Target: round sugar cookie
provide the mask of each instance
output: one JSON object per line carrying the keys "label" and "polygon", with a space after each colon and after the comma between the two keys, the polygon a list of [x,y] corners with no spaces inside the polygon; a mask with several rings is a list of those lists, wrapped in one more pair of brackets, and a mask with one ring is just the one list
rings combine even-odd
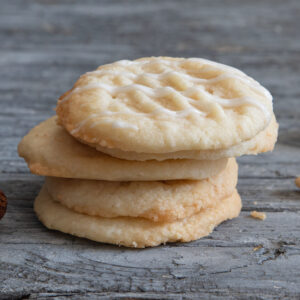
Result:
{"label": "round sugar cookie", "polygon": [[184,218],[194,214],[204,208],[215,206],[221,199],[232,194],[237,184],[238,171],[238,167],[234,158],[230,158],[226,168],[216,175],[206,179],[196,181],[180,180],[173,181],[123,182],[113,182],[94,180],[70,179],[66,179],[54,177],[46,177],[46,187],[48,192],[54,200],[71,209],[77,212],[93,216],[108,217],[119,217],[123,216],[134,217],[141,217],[158,222],[169,222]]}
{"label": "round sugar cookie", "polygon": [[276,121],[275,115],[273,115],[270,123],[267,128],[260,132],[253,138],[236,145],[230,147],[226,149],[209,150],[191,151],[179,151],[170,153],[166,153],[156,154],[131,152],[127,151],[122,151],[118,149],[114,149],[103,147],[98,146],[97,149],[102,152],[106,153],[114,157],[130,160],[135,160],[142,161],[151,160],[156,159],[154,160],[162,161],[168,159],[186,159],[209,160],[214,160],[226,157],[235,157],[247,154],[256,154],[269,151],[272,151],[277,140],[278,132],[278,124]]}
{"label": "round sugar cookie", "polygon": [[25,159],[32,173],[45,176],[53,176],[58,177],[118,181],[141,181],[164,180],[191,179],[201,179],[210,177],[218,173],[226,167],[228,159],[221,159],[216,161],[174,160],[166,160],[162,162],[154,161],[156,160],[143,162],[118,159],[102,153],[77,141],[65,131],[63,127],[56,124],[56,117],[52,117],[33,128],[23,139],[20,143],[18,149],[19,155]]}
{"label": "round sugar cookie", "polygon": [[70,134],[82,142],[95,147],[103,147],[141,153],[167,153],[181,151],[191,151],[224,149],[250,139],[266,128],[272,118],[272,95],[256,81],[237,69],[207,60],[198,58],[149,57],[131,61],[125,60],[101,66],[96,71],[87,73],[81,76],[75,84],[73,88],[61,96],[58,102],[56,111],[60,122]]}
{"label": "round sugar cookie", "polygon": [[188,242],[209,235],[216,226],[227,219],[231,219],[239,215],[241,207],[241,201],[236,189],[232,195],[218,202],[217,206],[205,209],[185,219],[173,222],[154,222],[141,218],[122,217],[114,218],[109,218],[95,217],[77,213],[52,200],[44,186],[35,201],[34,205],[34,209],[39,219],[47,228],[57,230],[74,235],[100,242],[139,248],[155,246],[169,242]]}

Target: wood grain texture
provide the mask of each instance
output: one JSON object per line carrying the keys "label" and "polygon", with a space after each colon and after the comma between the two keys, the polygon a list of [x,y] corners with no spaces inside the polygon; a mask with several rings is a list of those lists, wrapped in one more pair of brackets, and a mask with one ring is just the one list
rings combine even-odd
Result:
{"label": "wood grain texture", "polygon": [[[75,299],[204,299],[300,299],[300,192],[294,184],[294,177],[300,174],[300,111],[299,106],[300,88],[299,81],[300,59],[300,2],[296,0],[214,0],[165,0],[93,1],[5,0],[1,2],[0,19],[0,187],[8,197],[8,212],[0,222],[0,299],[40,298]],[[30,174],[24,161],[17,156],[16,147],[21,137],[37,123],[54,114],[53,109],[59,95],[71,87],[77,77],[101,64],[120,59],[152,55],[205,57],[241,68],[269,88],[274,96],[274,108],[280,124],[279,142],[274,153],[240,158],[240,177],[238,187],[243,200],[243,210],[239,218],[223,223],[208,237],[191,243],[169,245],[143,250],[126,249],[97,243],[48,230],[39,223],[32,210],[33,200],[42,184],[43,179]],[[267,219],[262,222],[249,217],[250,210],[267,212]]]}

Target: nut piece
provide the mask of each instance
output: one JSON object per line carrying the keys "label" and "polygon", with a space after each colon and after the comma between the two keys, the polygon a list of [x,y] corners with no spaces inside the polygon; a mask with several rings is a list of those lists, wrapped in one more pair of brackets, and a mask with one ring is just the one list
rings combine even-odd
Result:
{"label": "nut piece", "polygon": [[251,217],[254,218],[262,220],[265,220],[266,218],[266,214],[262,212],[252,211],[250,214]]}
{"label": "nut piece", "polygon": [[0,219],[5,215],[7,207],[7,199],[4,193],[0,190]]}
{"label": "nut piece", "polygon": [[296,186],[300,188],[300,177],[297,177],[295,180],[295,182]]}

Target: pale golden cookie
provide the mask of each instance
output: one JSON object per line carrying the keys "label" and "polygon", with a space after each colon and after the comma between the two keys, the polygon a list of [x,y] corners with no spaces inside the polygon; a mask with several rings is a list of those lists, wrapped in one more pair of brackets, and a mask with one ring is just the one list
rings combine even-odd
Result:
{"label": "pale golden cookie", "polygon": [[237,69],[199,58],[184,58],[152,57],[139,59],[134,61],[120,61],[99,67],[96,71],[87,73],[80,77],[72,89],[60,97],[56,110],[61,124],[75,137],[81,141],[97,148],[98,146],[141,153],[167,153],[181,151],[188,151],[222,149],[230,147],[252,138],[267,127],[271,119],[272,113],[272,95],[257,82]]}
{"label": "pale golden cookie", "polygon": [[162,161],[168,159],[188,159],[209,160],[213,160],[222,158],[227,157],[235,157],[240,156],[246,154],[256,154],[269,151],[272,151],[277,140],[278,130],[278,122],[277,124],[274,114],[270,123],[267,128],[262,131],[252,139],[243,142],[239,144],[233,146],[226,149],[211,150],[189,151],[181,151],[170,153],[155,154],[145,153],[129,152],[103,147],[96,147],[100,151],[106,153],[114,157],[130,160],[135,160],[142,161],[151,160],[156,159],[154,160]]}
{"label": "pale golden cookie", "polygon": [[141,218],[120,217],[116,218],[110,218],[94,217],[77,213],[52,200],[46,189],[47,188],[43,188],[35,201],[34,208],[37,215],[40,220],[46,227],[85,238],[100,242],[139,248],[154,246],[169,242],[187,242],[201,238],[211,233],[215,226],[228,219],[231,219],[238,216],[241,208],[241,200],[236,190],[231,196],[220,201],[216,207],[205,209],[194,215],[179,221],[168,223],[154,222]]}
{"label": "pale golden cookie", "polygon": [[173,160],[168,160],[161,162],[155,161],[148,161],[144,162],[121,160],[102,153],[77,141],[66,132],[63,127],[56,124],[56,118],[52,117],[33,128],[23,139],[18,146],[19,155],[25,159],[29,166],[31,172],[39,175],[60,177],[116,181],[141,181],[164,180],[187,179],[203,179],[215,175],[225,168],[227,163],[228,159],[222,159],[215,161]]}
{"label": "pale golden cookie", "polygon": [[237,183],[238,167],[235,159],[231,158],[228,163],[227,168],[213,177],[197,181],[189,181],[185,180],[169,181],[131,182],[113,182],[93,180],[69,179],[65,179],[54,177],[46,177],[46,187],[49,193],[54,200],[71,209],[78,212],[94,216],[107,217],[117,217],[121,216],[136,217],[142,217],[159,222],[173,221],[187,217],[194,214],[204,208],[215,206],[219,200],[232,194]]}

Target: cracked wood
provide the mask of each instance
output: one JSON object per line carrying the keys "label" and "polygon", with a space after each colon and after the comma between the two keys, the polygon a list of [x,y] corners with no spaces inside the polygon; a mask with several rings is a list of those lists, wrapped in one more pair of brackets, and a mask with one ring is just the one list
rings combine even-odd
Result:
{"label": "cracked wood", "polygon": [[[0,19],[0,188],[8,197],[8,211],[0,223],[0,299],[39,298],[80,299],[85,298],[122,299],[200,299],[276,299],[281,298],[300,299],[300,192],[293,180],[300,173],[300,153],[299,64],[300,42],[298,29],[300,25],[298,0],[248,0],[244,1],[232,0],[221,1],[171,0],[87,1],[5,0],[1,2]],[[274,97],[274,109],[280,124],[279,140],[274,153],[239,158],[239,181],[238,188],[243,200],[243,209],[239,218],[223,223],[210,236],[191,243],[169,245],[143,250],[126,249],[97,243],[48,230],[39,223],[32,210],[33,200],[42,184],[43,178],[29,174],[25,162],[17,156],[16,148],[20,138],[39,122],[52,115],[56,100],[63,92],[69,89],[80,74],[94,69],[101,64],[121,59],[131,59],[153,55],[194,57],[201,56],[240,68],[270,89]],[[267,219],[262,222],[248,217],[252,210],[267,212]]]}

